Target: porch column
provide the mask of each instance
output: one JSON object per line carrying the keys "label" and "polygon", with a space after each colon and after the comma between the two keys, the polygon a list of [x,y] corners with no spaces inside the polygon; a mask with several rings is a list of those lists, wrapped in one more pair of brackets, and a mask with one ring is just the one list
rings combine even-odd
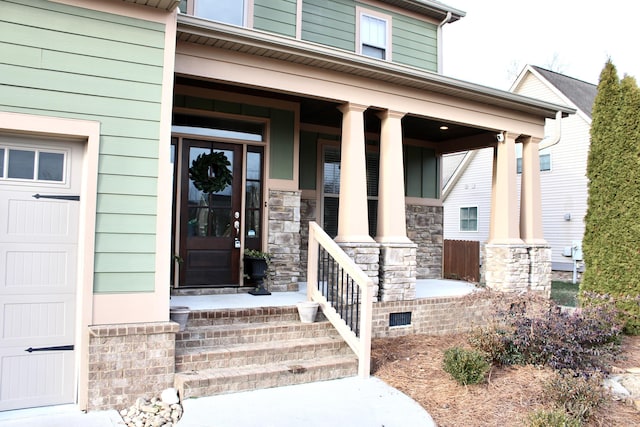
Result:
{"label": "porch column", "polygon": [[379,177],[378,194],[378,208],[376,241],[380,243],[380,258],[379,275],[380,297],[381,301],[398,301],[415,299],[416,271],[416,256],[417,246],[410,241],[407,235],[402,143],[402,128],[401,119],[406,113],[387,110],[378,114],[381,121]]}
{"label": "porch column", "polygon": [[520,234],[525,243],[530,244],[546,244],[543,234],[541,198],[540,173],[539,143],[541,139],[529,137],[522,142],[522,163],[521,186],[520,225]]}
{"label": "porch column", "polygon": [[401,243],[410,243],[406,233],[405,189],[404,184],[401,119],[406,113],[387,110],[378,114],[381,121],[380,150],[377,229],[376,241],[382,243],[388,242]]}
{"label": "porch column", "polygon": [[488,244],[522,244],[520,237],[517,197],[517,176],[515,146],[515,140],[518,135],[504,131],[504,142],[498,142],[494,154],[490,227]]}
{"label": "porch column", "polygon": [[364,111],[369,107],[362,105],[347,103],[337,108],[343,113],[342,129],[340,185],[338,221],[338,231],[335,242],[373,242],[368,229],[368,214],[366,176],[365,140],[364,125]]}

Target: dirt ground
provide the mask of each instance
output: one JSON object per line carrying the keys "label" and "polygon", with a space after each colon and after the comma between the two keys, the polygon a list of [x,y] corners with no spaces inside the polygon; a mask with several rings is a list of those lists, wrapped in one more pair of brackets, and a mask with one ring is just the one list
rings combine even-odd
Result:
{"label": "dirt ground", "polygon": [[[427,410],[439,427],[526,426],[525,420],[528,414],[537,409],[546,408],[542,383],[552,375],[551,369],[529,366],[521,366],[491,369],[487,384],[463,386],[456,383],[442,368],[444,350],[454,346],[469,347],[466,335],[431,336],[412,335],[404,337],[374,340],[372,347],[372,368],[374,375],[411,397]],[[640,414],[628,403],[610,400],[595,416],[587,426],[625,427],[640,426]],[[624,337],[621,356],[615,363],[616,368],[640,367],[640,337]]]}

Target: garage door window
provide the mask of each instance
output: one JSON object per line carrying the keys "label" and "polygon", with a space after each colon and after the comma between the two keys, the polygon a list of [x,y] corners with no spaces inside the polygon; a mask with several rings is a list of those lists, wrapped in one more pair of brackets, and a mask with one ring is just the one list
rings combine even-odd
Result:
{"label": "garage door window", "polygon": [[11,148],[0,148],[0,178],[7,179],[30,180],[35,181],[64,182],[65,153],[40,150],[17,149]]}

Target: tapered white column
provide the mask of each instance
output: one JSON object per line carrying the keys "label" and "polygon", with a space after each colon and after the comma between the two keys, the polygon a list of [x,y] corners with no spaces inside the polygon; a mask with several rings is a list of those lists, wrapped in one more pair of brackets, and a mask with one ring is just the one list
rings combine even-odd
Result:
{"label": "tapered white column", "polygon": [[411,243],[406,234],[405,188],[404,183],[402,141],[402,128],[401,119],[406,113],[387,110],[378,114],[381,120],[380,151],[377,226],[376,241],[382,243]]}
{"label": "tapered white column", "polygon": [[520,218],[520,234],[525,243],[534,244],[546,244],[543,234],[541,196],[539,144],[540,139],[530,137],[523,141],[522,158],[521,193]]}
{"label": "tapered white column", "polygon": [[340,185],[338,221],[338,233],[335,239],[336,242],[374,242],[369,234],[368,225],[365,142],[364,123],[364,111],[369,107],[362,105],[348,103],[342,105],[338,108],[343,114],[342,127]]}
{"label": "tapered white column", "polygon": [[504,132],[503,142],[498,142],[495,151],[493,173],[491,215],[490,223],[489,244],[519,244],[523,243],[520,237],[520,224],[518,212],[516,155],[515,157],[515,139],[518,135],[512,133]]}

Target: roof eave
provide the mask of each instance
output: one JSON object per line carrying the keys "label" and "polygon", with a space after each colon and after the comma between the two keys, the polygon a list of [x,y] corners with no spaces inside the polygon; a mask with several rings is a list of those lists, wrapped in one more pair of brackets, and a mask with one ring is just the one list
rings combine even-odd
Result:
{"label": "roof eave", "polygon": [[416,68],[370,58],[343,50],[259,31],[210,21],[188,15],[178,14],[178,40],[214,46],[217,42],[219,48],[235,50],[249,54],[277,58],[288,62],[303,63],[326,69],[339,69],[343,72],[414,88],[436,92],[543,116],[547,118],[555,118],[556,112],[561,111],[563,115],[574,114],[575,109],[562,105],[547,102],[460,80]]}
{"label": "roof eave", "polygon": [[435,19],[439,21],[444,21],[447,17],[450,12],[451,16],[447,22],[454,22],[466,16],[466,12],[457,9],[444,4],[438,1],[426,0],[380,0],[384,3],[394,5],[406,10],[409,10]]}
{"label": "roof eave", "polygon": [[180,0],[123,0],[123,1],[140,5],[152,7],[157,9],[169,11],[170,12],[176,9],[180,5]]}

